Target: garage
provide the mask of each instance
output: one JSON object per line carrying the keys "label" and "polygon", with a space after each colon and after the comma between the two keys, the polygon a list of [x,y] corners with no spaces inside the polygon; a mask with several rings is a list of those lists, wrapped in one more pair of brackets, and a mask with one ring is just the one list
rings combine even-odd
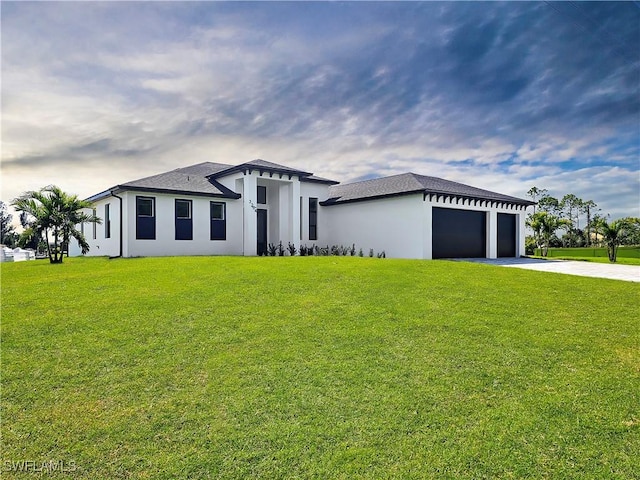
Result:
{"label": "garage", "polygon": [[486,246],[486,212],[478,211],[453,209],[434,207],[432,211],[432,258],[485,258],[487,253]]}
{"label": "garage", "polygon": [[516,257],[516,214],[497,213],[497,257]]}

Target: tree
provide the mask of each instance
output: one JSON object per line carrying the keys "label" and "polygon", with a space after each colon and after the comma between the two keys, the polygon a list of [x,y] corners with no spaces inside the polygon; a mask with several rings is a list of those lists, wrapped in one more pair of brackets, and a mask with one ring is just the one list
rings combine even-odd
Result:
{"label": "tree", "polygon": [[568,241],[568,247],[575,246],[577,237],[576,233],[579,228],[579,214],[583,205],[583,201],[574,194],[565,194],[559,204],[560,208],[564,215],[567,222],[567,234],[565,237]]}
{"label": "tree", "polygon": [[9,246],[13,246],[15,243],[15,237],[16,235],[14,226],[12,224],[13,215],[8,213],[7,207],[4,202],[0,201],[0,243]]}
{"label": "tree", "polygon": [[602,233],[601,226],[603,221],[606,221],[606,219],[603,215],[599,214],[594,214],[590,221],[589,228],[593,231],[595,238],[595,246],[601,246],[601,239]]}
{"label": "tree", "polygon": [[[538,189],[535,185],[528,190],[527,194],[532,200],[532,201],[537,203],[538,199],[543,197],[547,195],[547,190],[545,189]],[[534,204],[533,207],[533,212],[535,215],[536,211],[536,204]]]}
{"label": "tree", "polygon": [[527,225],[534,231],[534,236],[543,256],[547,256],[550,242],[556,231],[560,228],[567,225],[567,221],[557,216],[545,211],[540,211],[531,215],[527,221]]}
{"label": "tree", "polygon": [[596,208],[597,204],[592,200],[588,200],[583,202],[582,207],[582,211],[587,214],[586,236],[586,246],[590,246],[591,242],[590,234],[592,217],[591,219],[592,210]]}
{"label": "tree", "polygon": [[640,218],[636,217],[626,217],[621,220],[626,223],[625,234],[621,245],[640,245]]}
{"label": "tree", "polygon": [[560,203],[556,198],[549,195],[545,194],[541,196],[538,202],[538,206],[539,210],[544,212],[548,212],[555,215],[559,214],[561,210]]}
{"label": "tree", "polygon": [[[17,211],[25,213],[30,218],[29,226],[22,235],[26,238],[40,237],[44,236],[50,263],[62,263],[64,253],[72,237],[76,239],[84,255],[89,251],[89,246],[82,232],[76,229],[76,225],[82,223],[101,223],[101,219],[94,215],[86,214],[81,210],[92,207],[92,203],[87,201],[78,199],[77,195],[69,195],[56,186],[47,186],[38,191],[29,191],[24,193],[19,197],[13,200],[12,204]],[[49,240],[52,235],[52,242]]]}
{"label": "tree", "polygon": [[617,251],[618,247],[622,242],[628,227],[626,219],[618,219],[620,220],[615,220],[609,223],[603,220],[600,225],[603,235],[603,239],[607,248],[608,257],[610,262],[615,263],[617,258]]}

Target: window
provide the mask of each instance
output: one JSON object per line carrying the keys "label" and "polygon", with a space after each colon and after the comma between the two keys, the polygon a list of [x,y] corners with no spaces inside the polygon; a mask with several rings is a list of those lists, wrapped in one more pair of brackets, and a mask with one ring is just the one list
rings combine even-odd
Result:
{"label": "window", "polygon": [[154,198],[150,197],[136,197],[137,207],[137,216],[142,217],[154,217]]}
{"label": "window", "polygon": [[151,240],[155,240],[156,236],[155,200],[155,197],[146,197],[136,196],[136,239]]}
{"label": "window", "polygon": [[176,218],[183,219],[191,219],[191,211],[192,201],[188,200],[179,200],[175,200],[175,204]]}
{"label": "window", "polygon": [[303,238],[303,198],[304,197],[300,196],[299,201],[299,239],[302,240]]}
{"label": "window", "polygon": [[257,203],[260,204],[265,204],[267,203],[266,194],[266,187],[264,186],[257,186]]}
{"label": "window", "polygon": [[226,240],[226,204],[222,202],[210,202],[210,240]]}
{"label": "window", "polygon": [[105,210],[104,217],[105,217],[104,221],[105,227],[105,238],[109,238],[111,237],[110,220],[110,204],[106,204],[105,206]]}
{"label": "window", "polygon": [[317,240],[317,224],[318,202],[318,198],[309,198],[309,240]]}
{"label": "window", "polygon": [[175,199],[175,240],[193,240],[192,208],[192,200],[187,200]]}
{"label": "window", "polygon": [[[94,240],[97,239],[97,223],[95,222],[93,222],[93,238]],[[94,219],[96,216],[96,214],[97,212],[95,208],[92,211]]]}

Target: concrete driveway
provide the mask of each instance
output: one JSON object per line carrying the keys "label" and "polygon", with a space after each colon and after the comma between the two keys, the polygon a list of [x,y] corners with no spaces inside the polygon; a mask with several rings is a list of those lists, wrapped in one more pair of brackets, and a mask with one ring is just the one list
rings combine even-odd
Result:
{"label": "concrete driveway", "polygon": [[463,261],[468,261],[493,265],[551,272],[582,276],[602,278],[636,282],[640,282],[640,266],[630,265],[609,264],[581,261],[557,260],[545,260],[530,258],[500,258],[498,259],[457,259]]}

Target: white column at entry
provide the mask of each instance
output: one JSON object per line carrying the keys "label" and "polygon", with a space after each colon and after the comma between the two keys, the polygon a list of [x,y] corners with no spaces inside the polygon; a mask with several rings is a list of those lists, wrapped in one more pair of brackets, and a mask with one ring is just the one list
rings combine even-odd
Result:
{"label": "white column at entry", "polygon": [[299,250],[301,238],[300,237],[300,182],[298,177],[295,177],[289,190],[290,194],[289,198],[290,212],[289,220],[291,227],[290,231],[291,233],[291,243],[295,245],[297,250]]}
{"label": "white column at entry", "polygon": [[488,223],[487,228],[488,239],[487,252],[487,258],[493,259],[497,258],[497,213],[495,210],[491,209],[488,213],[487,219]]}
{"label": "white column at entry", "polygon": [[244,175],[243,182],[244,182],[243,189],[243,252],[244,256],[257,256],[257,175],[255,171]]}

